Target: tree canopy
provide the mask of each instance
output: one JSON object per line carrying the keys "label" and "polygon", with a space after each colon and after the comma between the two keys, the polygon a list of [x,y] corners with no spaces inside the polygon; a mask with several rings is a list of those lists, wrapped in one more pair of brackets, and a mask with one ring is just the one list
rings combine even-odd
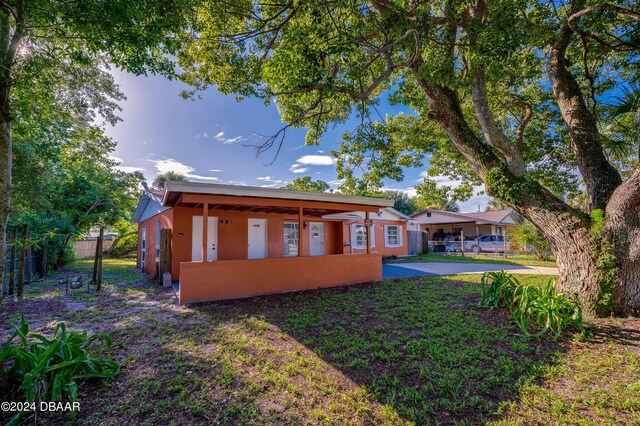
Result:
{"label": "tree canopy", "polygon": [[293,181],[282,186],[280,189],[313,192],[326,192],[330,190],[330,185],[322,180],[314,180],[309,176],[295,178]]}
{"label": "tree canopy", "polygon": [[[555,2],[497,0],[408,2],[388,0],[350,1],[321,0],[312,2],[202,2],[193,17],[192,30],[182,36],[183,48],[178,56],[183,80],[199,91],[215,85],[220,92],[262,98],[266,104],[275,102],[286,126],[265,141],[264,149],[281,143],[287,127],[307,127],[306,144],[316,144],[327,127],[356,119],[355,129],[345,135],[336,156],[339,174],[349,191],[379,186],[384,179],[402,179],[402,167],[419,166],[428,160],[430,172],[475,185],[483,182],[487,193],[504,201],[538,226],[551,241],[561,272],[558,289],[579,295],[587,312],[613,310],[640,313],[640,293],[627,278],[640,272],[640,255],[630,248],[640,242],[617,237],[640,226],[628,205],[640,203],[640,173],[633,158],[614,159],[603,126],[611,123],[612,95],[638,80],[639,14],[636,1],[620,0],[605,3],[583,0]],[[591,216],[570,206],[564,198],[585,188]],[[381,118],[378,106],[387,100],[402,112]],[[602,268],[601,256],[617,258]],[[603,224],[599,233],[591,231],[595,220]],[[570,267],[578,261],[582,268]]]}

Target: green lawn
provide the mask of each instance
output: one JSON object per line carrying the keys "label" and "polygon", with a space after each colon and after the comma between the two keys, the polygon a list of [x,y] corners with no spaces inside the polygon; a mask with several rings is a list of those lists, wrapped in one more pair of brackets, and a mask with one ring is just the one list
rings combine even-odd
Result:
{"label": "green lawn", "polygon": [[390,259],[384,259],[389,263],[405,263],[428,262],[453,262],[476,263],[508,264],[519,265],[542,266],[557,267],[555,260],[545,261],[537,260],[533,255],[508,255],[506,259],[501,255],[480,254],[478,255],[465,253],[465,257],[457,253],[455,254],[421,254],[414,256]]}
{"label": "green lawn", "polygon": [[[67,295],[52,282],[28,286],[24,302],[5,302],[0,318],[2,336],[9,332],[6,325],[23,311],[38,332],[51,332],[56,322],[64,319],[72,328],[108,331],[117,343],[112,356],[124,363],[123,372],[112,381],[84,383],[80,386],[81,409],[78,424],[355,424],[573,424],[637,424],[640,420],[640,322],[633,320],[598,320],[588,341],[571,333],[557,342],[548,338],[532,339],[520,335],[505,310],[477,309],[479,276],[427,277],[203,305],[191,308],[174,305],[172,292],[143,282],[128,262],[105,261],[105,289],[99,294],[77,290]],[[541,285],[547,277],[520,275],[520,281]],[[61,417],[49,416],[44,420],[55,421]]]}

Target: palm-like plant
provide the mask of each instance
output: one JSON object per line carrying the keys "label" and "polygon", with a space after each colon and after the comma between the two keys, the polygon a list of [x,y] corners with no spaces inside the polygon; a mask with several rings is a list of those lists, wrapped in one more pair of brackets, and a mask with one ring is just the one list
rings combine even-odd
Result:
{"label": "palm-like plant", "polygon": [[538,260],[548,260],[551,253],[551,247],[549,242],[538,228],[530,222],[527,221],[511,228],[509,238],[511,242],[511,248],[522,253],[532,253]]}
{"label": "palm-like plant", "polygon": [[617,102],[611,110],[608,122],[602,129],[604,147],[611,158],[618,162],[619,167],[623,173],[627,170],[631,170],[635,169],[640,161],[640,84],[630,86],[630,88],[622,88],[622,96],[617,97]]}
{"label": "palm-like plant", "polygon": [[157,189],[164,189],[166,183],[170,181],[175,181],[186,182],[189,180],[185,176],[177,172],[169,171],[164,173],[157,176],[153,182],[153,187]]}

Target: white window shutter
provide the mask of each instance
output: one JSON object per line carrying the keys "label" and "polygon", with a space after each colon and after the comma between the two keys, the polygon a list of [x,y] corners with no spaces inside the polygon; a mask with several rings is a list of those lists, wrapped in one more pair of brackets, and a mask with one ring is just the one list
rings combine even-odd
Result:
{"label": "white window shutter", "polygon": [[370,226],[370,243],[372,248],[376,247],[375,246],[375,228],[373,224],[371,225]]}
{"label": "white window shutter", "polygon": [[384,243],[385,247],[389,247],[388,242],[388,225],[385,225],[384,228]]}
{"label": "white window shutter", "polygon": [[404,245],[403,238],[403,228],[402,226],[398,226],[398,230],[399,238],[398,236],[399,246],[403,247],[402,246]]}

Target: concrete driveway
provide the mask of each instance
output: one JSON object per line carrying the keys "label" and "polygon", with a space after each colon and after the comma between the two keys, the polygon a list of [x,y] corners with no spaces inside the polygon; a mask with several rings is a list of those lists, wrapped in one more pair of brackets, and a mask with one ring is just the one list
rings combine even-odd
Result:
{"label": "concrete driveway", "polygon": [[473,263],[441,262],[424,262],[418,263],[383,264],[383,278],[388,279],[435,275],[481,274],[487,272],[499,271],[501,269],[516,274],[558,275],[557,267],[546,267],[530,266],[507,264]]}

